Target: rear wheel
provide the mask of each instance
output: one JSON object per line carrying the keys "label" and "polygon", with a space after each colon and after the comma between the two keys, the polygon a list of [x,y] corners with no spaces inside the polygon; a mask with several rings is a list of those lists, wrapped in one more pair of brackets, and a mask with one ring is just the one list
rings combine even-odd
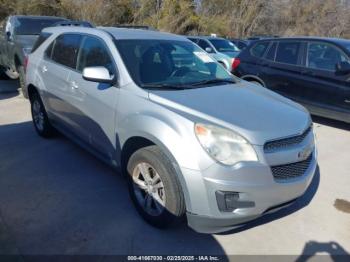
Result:
{"label": "rear wheel", "polygon": [[183,195],[180,184],[177,178],[175,170],[171,162],[165,154],[156,146],[149,146],[136,151],[131,157],[127,165],[128,175],[129,191],[133,202],[140,215],[150,224],[156,227],[163,228],[175,225],[183,221],[185,212],[185,204]]}
{"label": "rear wheel", "polygon": [[45,138],[50,137],[54,134],[54,130],[50,123],[45,109],[41,99],[38,93],[34,93],[31,97],[30,102],[31,100],[31,110],[33,122],[35,128],[37,132],[40,136],[45,137]]}

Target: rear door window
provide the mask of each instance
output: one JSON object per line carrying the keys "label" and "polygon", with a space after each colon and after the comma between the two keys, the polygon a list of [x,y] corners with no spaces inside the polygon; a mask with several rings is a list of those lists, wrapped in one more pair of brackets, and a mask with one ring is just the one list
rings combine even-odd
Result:
{"label": "rear door window", "polygon": [[278,45],[277,50],[275,61],[277,62],[294,65],[297,65],[298,63],[299,52],[301,47],[301,42],[295,42],[297,41],[289,42],[284,42],[280,41]]}
{"label": "rear door window", "polygon": [[108,69],[111,75],[113,75],[115,71],[113,61],[104,43],[100,39],[93,37],[88,36],[84,38],[79,57],[78,65],[77,69],[81,72],[84,68],[89,67],[96,67],[100,66]]}
{"label": "rear door window", "polygon": [[340,62],[349,62],[348,57],[337,47],[327,43],[318,43],[308,43],[306,66],[313,69],[318,69],[331,71],[335,71],[336,65]]}
{"label": "rear door window", "polygon": [[265,53],[270,43],[271,42],[260,42],[258,43],[251,48],[251,54],[256,57],[261,58]]}
{"label": "rear door window", "polygon": [[78,53],[82,38],[82,36],[78,34],[63,34],[56,38],[52,52],[51,59],[57,63],[68,67],[74,69],[76,68],[77,58]]}

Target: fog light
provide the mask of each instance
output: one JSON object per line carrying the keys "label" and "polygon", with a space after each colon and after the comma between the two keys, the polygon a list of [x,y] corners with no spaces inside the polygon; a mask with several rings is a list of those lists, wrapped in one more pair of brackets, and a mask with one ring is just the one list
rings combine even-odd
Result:
{"label": "fog light", "polygon": [[255,203],[251,201],[240,201],[239,198],[239,193],[237,192],[220,191],[216,191],[216,197],[219,210],[223,212],[231,212],[238,208],[245,208],[254,207]]}

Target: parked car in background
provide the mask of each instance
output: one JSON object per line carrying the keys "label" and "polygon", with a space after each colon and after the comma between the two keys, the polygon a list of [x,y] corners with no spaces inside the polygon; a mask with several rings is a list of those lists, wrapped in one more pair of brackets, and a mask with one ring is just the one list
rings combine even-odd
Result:
{"label": "parked car in background", "polygon": [[26,58],[31,51],[42,29],[52,25],[60,21],[64,21],[64,18],[44,16],[11,16],[6,19],[0,34],[0,68],[9,78],[14,79],[19,78],[21,87],[23,90],[25,77],[24,67]]}
{"label": "parked car in background", "polygon": [[209,233],[224,231],[290,204],[304,193],[312,180],[317,164],[313,130],[309,113],[301,106],[273,92],[234,77],[203,50],[183,36],[147,30],[115,28],[53,27],[44,29],[42,33],[51,35],[29,57],[26,80],[34,126],[40,136],[49,137],[56,128],[100,158],[123,172],[128,181],[131,198],[139,214],[152,225],[159,227],[167,227],[181,222],[186,214],[188,224],[197,231]]}
{"label": "parked car in background", "polygon": [[236,46],[237,46],[239,50],[243,50],[244,49],[249,45],[249,41],[243,39],[239,39],[229,38],[231,39],[227,39],[231,42]]}
{"label": "parked car in background", "polygon": [[189,36],[188,39],[200,46],[204,50],[212,56],[216,60],[226,69],[231,72],[235,57],[239,54],[240,50],[238,47],[228,40],[223,38],[210,36]]}
{"label": "parked car in background", "polygon": [[280,38],[257,41],[246,49],[238,56],[236,65],[234,69],[234,74],[246,80],[259,84],[301,103],[309,109],[311,113],[318,115],[343,121],[350,123],[350,40],[333,38],[300,37],[296,38]]}

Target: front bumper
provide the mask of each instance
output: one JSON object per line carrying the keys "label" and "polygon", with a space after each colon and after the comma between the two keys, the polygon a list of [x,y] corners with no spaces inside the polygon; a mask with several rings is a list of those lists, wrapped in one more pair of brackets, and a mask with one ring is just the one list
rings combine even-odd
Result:
{"label": "front bumper", "polygon": [[[317,166],[317,153],[315,148],[312,153],[312,160],[306,171],[303,175],[291,180],[284,182],[277,182],[274,178],[271,171],[270,165],[264,161],[260,162],[240,164],[234,167],[224,167],[217,164],[203,171],[198,171],[182,169],[183,174],[186,178],[187,194],[186,198],[187,210],[187,217],[189,226],[198,232],[205,233],[217,233],[230,230],[240,225],[257,218],[263,215],[280,209],[290,204],[296,199],[304,194],[311,182],[315,173]],[[237,208],[230,212],[226,212],[220,211],[216,194],[217,191],[238,193],[239,197],[238,201],[244,203],[241,207],[237,204]],[[290,152],[292,155],[296,152]]]}

